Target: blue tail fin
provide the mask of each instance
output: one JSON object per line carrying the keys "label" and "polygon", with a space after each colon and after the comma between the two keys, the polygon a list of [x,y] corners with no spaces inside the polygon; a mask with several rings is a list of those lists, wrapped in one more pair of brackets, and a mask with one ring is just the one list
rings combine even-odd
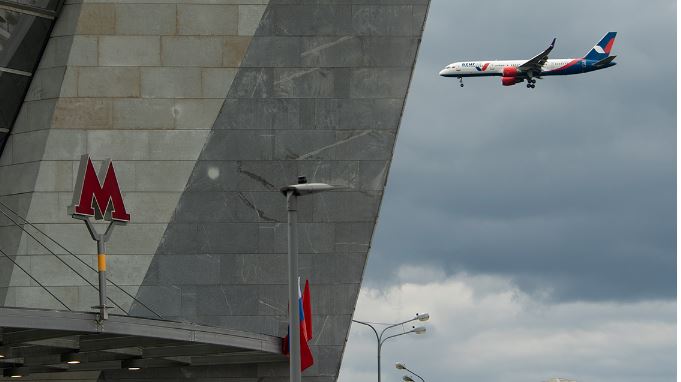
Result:
{"label": "blue tail fin", "polygon": [[585,59],[590,60],[596,60],[598,61],[608,57],[614,43],[617,32],[608,32],[584,57]]}

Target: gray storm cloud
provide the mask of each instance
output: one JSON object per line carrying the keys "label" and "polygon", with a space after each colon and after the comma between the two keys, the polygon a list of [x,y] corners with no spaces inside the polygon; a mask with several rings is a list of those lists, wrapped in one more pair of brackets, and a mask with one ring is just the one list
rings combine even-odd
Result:
{"label": "gray storm cloud", "polygon": [[[676,94],[675,3],[671,1],[633,2],[613,1],[554,3],[525,1],[483,4],[477,1],[434,1],[432,5],[410,92],[367,271],[369,285],[393,283],[395,265],[425,263],[448,270],[509,276],[528,292],[550,289],[557,300],[629,300],[675,297],[675,144]],[[459,88],[457,80],[437,77],[438,70],[450,62],[469,59],[518,59],[539,53],[554,36],[558,38],[553,58],[581,57],[610,29],[619,33],[612,53],[618,55],[618,66],[589,74],[541,79],[533,91],[522,86],[502,88],[498,78],[465,79],[466,88]]]}

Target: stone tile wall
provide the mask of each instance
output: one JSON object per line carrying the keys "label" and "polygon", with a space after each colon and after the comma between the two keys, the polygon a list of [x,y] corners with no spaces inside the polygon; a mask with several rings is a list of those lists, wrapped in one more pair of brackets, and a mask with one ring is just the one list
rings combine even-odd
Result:
{"label": "stone tile wall", "polygon": [[[66,2],[32,83],[7,147],[0,160],[0,199],[93,266],[96,247],[81,224],[67,215],[66,208],[70,203],[80,154],[88,152],[97,162],[107,158],[114,160],[128,208],[133,211],[133,222],[125,227],[117,227],[108,248],[111,278],[134,294],[139,286],[196,161],[267,4],[267,0],[193,2],[173,1],[151,4],[121,0]],[[56,288],[53,292],[75,310],[87,310],[98,301],[96,291],[28,236],[5,220],[0,220],[0,248],[17,257],[16,261],[30,273],[40,274],[47,263],[55,273],[54,278],[37,280]],[[5,305],[64,308],[3,256],[0,260],[0,297],[6,296]],[[111,291],[123,309],[129,309],[132,299],[115,289]],[[97,276],[85,266],[81,271],[93,283]],[[63,260],[73,266],[83,266],[69,255]],[[52,249],[61,254],[66,253],[52,244]]]}
{"label": "stone tile wall", "polygon": [[[157,251],[137,297],[159,308],[170,305],[173,318],[277,335],[286,334],[286,208],[279,187],[295,181],[297,175],[305,175],[312,181],[339,185],[346,189],[300,199],[300,274],[312,284],[315,365],[303,375],[324,380],[336,378],[362,278],[421,33],[428,2],[343,2],[271,1],[229,91],[225,101]],[[273,375],[284,378],[288,371],[281,369]],[[143,315],[142,308],[132,311]]]}

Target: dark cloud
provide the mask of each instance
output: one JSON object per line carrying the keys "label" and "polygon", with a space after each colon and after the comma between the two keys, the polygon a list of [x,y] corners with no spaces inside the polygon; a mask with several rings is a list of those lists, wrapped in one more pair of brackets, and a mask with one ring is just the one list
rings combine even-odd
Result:
{"label": "dark cloud", "polygon": [[[533,1],[495,2],[433,0],[402,124],[365,280],[371,285],[393,282],[396,264],[425,264],[453,272],[496,274],[510,277],[528,293],[550,291],[557,300],[628,300],[675,297],[676,92],[675,1],[574,1],[569,4]],[[619,32],[613,51],[619,65],[601,72],[540,80],[533,91],[523,85],[502,88],[499,78],[464,79],[466,87],[459,89],[457,80],[437,77],[438,70],[450,62],[471,59],[527,59],[545,48],[553,37],[559,38],[552,58],[581,57],[610,29]]]}

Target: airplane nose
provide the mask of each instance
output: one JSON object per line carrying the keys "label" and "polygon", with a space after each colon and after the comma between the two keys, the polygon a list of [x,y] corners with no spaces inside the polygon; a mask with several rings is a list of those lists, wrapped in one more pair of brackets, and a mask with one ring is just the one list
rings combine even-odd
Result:
{"label": "airplane nose", "polygon": [[444,68],[446,69],[442,69],[439,73],[440,76],[445,76],[447,73],[448,69]]}

